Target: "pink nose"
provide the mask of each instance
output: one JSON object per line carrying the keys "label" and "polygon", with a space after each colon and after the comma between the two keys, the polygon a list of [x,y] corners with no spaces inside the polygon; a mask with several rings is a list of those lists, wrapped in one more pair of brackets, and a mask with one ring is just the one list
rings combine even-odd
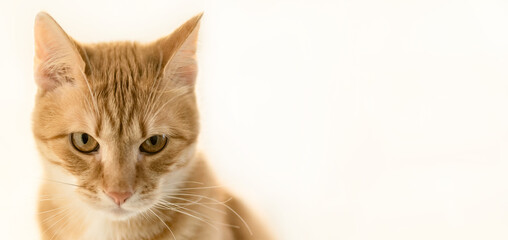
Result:
{"label": "pink nose", "polygon": [[116,204],[120,206],[122,204],[130,197],[132,196],[132,192],[106,192],[106,194],[114,200]]}

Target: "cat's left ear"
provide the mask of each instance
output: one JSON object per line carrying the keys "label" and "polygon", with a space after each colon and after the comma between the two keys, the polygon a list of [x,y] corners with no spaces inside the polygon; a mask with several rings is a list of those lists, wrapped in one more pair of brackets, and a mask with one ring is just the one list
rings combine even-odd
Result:
{"label": "cat's left ear", "polygon": [[197,69],[196,54],[198,34],[200,22],[203,13],[195,16],[183,24],[170,35],[159,40],[155,43],[156,47],[162,52],[162,62],[164,67],[163,78],[178,86],[188,86],[192,87],[194,86],[197,74]]}
{"label": "cat's left ear", "polygon": [[50,91],[67,82],[73,81],[75,77],[82,73],[85,67],[85,64],[76,47],[76,43],[71,39],[51,16],[45,12],[41,12],[36,16],[34,30],[35,47],[34,70],[35,80],[40,89]]}

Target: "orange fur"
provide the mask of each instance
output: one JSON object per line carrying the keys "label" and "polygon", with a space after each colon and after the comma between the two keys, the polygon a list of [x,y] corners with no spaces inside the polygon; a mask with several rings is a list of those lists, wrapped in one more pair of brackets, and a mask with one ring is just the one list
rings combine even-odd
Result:
{"label": "orange fur", "polygon": [[[202,156],[195,153],[199,125],[194,86],[197,69],[195,57],[197,37],[201,15],[192,18],[168,36],[150,44],[126,42],[103,43],[90,45],[81,44],[70,38],[48,14],[41,13],[36,17],[35,30],[36,49],[35,60],[35,78],[39,88],[37,95],[33,119],[33,132],[43,160],[45,182],[40,187],[39,221],[42,239],[110,239],[114,240],[167,239],[218,239],[271,239],[268,233],[240,202],[224,189],[218,186]],[[71,144],[69,134],[83,132],[96,139],[100,146],[98,151],[88,154],[79,152]],[[164,133],[169,139],[167,145],[161,152],[151,155],[140,152],[139,147],[148,137]],[[133,191],[133,195],[120,206],[107,196],[108,191],[120,192]]]}

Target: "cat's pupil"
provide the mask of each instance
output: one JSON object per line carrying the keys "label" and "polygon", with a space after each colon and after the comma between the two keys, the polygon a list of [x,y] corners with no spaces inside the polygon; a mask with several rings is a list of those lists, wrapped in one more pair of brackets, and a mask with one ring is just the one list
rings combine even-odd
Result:
{"label": "cat's pupil", "polygon": [[89,139],[89,138],[88,134],[85,133],[81,135],[82,142],[83,144],[87,144],[87,143]]}
{"label": "cat's pupil", "polygon": [[157,143],[157,138],[158,140],[157,136],[153,136],[149,138],[151,144],[154,145]]}

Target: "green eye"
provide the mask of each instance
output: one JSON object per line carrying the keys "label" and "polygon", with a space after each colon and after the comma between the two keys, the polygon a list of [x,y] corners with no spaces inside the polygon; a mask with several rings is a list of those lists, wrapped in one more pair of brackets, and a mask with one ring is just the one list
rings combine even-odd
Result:
{"label": "green eye", "polygon": [[74,148],[83,153],[90,153],[98,150],[99,149],[99,145],[97,141],[92,137],[86,133],[78,132],[80,133],[72,133],[70,136],[72,144]]}
{"label": "green eye", "polygon": [[167,141],[167,137],[164,135],[153,135],[142,143],[140,147],[140,151],[145,153],[154,154],[160,152],[166,145]]}

